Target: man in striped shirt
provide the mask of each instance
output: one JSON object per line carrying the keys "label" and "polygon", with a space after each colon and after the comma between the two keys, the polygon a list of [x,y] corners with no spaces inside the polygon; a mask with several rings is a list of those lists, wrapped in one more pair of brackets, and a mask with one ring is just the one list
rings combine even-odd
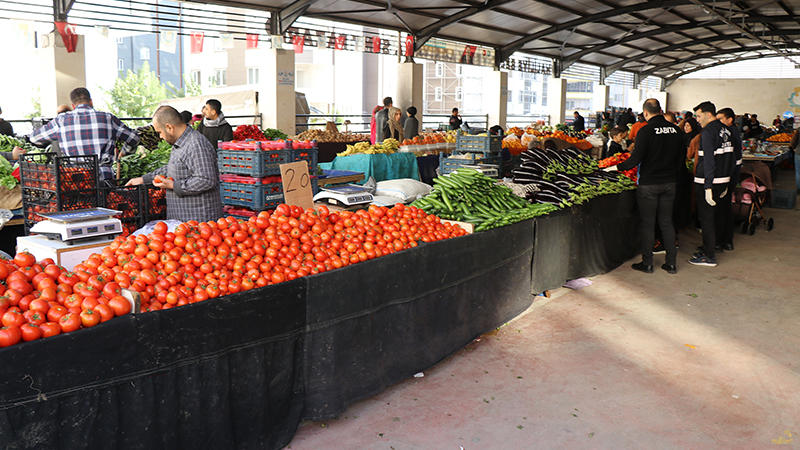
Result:
{"label": "man in striped shirt", "polygon": [[100,169],[100,177],[107,179],[112,178],[112,170],[111,166],[115,158],[116,141],[123,142],[126,150],[132,150],[138,146],[139,138],[135,132],[126,126],[112,114],[95,110],[89,91],[84,86],[73,90],[70,94],[73,110],[59,115],[48,123],[31,134],[30,141],[39,144],[53,140],[57,140],[62,154],[70,156],[97,155]]}

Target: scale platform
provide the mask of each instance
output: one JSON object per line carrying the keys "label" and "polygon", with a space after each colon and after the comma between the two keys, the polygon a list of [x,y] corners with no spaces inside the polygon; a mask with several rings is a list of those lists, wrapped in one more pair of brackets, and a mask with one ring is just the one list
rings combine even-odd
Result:
{"label": "scale platform", "polygon": [[314,201],[323,201],[334,205],[349,206],[372,203],[373,197],[369,190],[357,185],[344,185],[346,186],[323,187],[313,198]]}
{"label": "scale platform", "polygon": [[122,233],[122,225],[120,220],[112,217],[122,212],[105,208],[91,208],[78,210],[38,214],[46,219],[31,227],[30,232],[42,235],[49,239],[58,240],[70,245],[75,242],[105,236],[111,239]]}

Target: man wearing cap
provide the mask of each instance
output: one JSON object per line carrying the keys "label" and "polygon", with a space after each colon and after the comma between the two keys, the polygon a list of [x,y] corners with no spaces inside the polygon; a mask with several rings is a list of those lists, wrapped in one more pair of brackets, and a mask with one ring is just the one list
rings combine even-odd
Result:
{"label": "man wearing cap", "polygon": [[221,109],[221,103],[215,99],[209,99],[202,109],[203,121],[198,125],[197,130],[209,140],[213,148],[217,149],[219,141],[229,142],[233,140],[233,130],[231,125],[227,122]]}

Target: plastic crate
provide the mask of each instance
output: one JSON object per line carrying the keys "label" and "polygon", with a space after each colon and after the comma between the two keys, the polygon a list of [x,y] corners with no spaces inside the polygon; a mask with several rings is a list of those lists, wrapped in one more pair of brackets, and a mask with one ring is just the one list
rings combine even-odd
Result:
{"label": "plastic crate", "polygon": [[289,162],[294,162],[302,160],[307,162],[309,166],[309,173],[313,174],[316,171],[318,162],[318,148],[314,147],[310,149],[297,149],[289,150]]}
{"label": "plastic crate", "polygon": [[64,192],[55,192],[47,190],[33,188],[23,187],[21,191],[23,203],[23,216],[27,222],[34,223],[45,219],[36,214],[91,208],[99,206],[98,195],[98,189]]}
{"label": "plastic crate", "polygon": [[283,201],[283,193],[276,194],[269,192],[265,192],[265,186],[271,185],[262,185],[242,183],[220,182],[220,191],[223,205],[242,206],[249,208],[255,211],[260,211],[268,209],[273,209]]}
{"label": "plastic crate", "polygon": [[144,203],[146,206],[145,223],[155,220],[166,220],[167,209],[166,198],[166,191],[151,184],[144,185],[143,195]]}
{"label": "plastic crate", "polygon": [[116,183],[115,179],[115,186],[100,187],[100,198],[99,205],[105,208],[122,211],[115,217],[119,219],[133,219],[138,218],[143,221],[145,217],[145,209],[144,188],[142,185],[132,186],[126,186],[121,182]]}
{"label": "plastic crate", "polygon": [[794,209],[796,205],[797,191],[792,189],[793,190],[779,189],[773,189],[771,192],[771,198],[770,205],[772,208],[785,209]]}
{"label": "plastic crate", "polygon": [[59,156],[55,153],[24,154],[19,157],[21,183],[23,187],[44,189],[55,192],[67,192],[91,189],[98,189],[98,161],[96,155],[76,156]]}
{"label": "plastic crate", "polygon": [[440,155],[439,172],[442,175],[448,174],[454,172],[459,168],[466,165],[475,165],[480,164],[493,165],[497,167],[498,171],[501,170],[499,166],[501,159],[499,155],[492,156],[488,157],[484,156],[477,156],[477,154],[471,158],[464,155],[460,155],[448,157],[443,154]]}
{"label": "plastic crate", "polygon": [[288,150],[218,150],[218,161],[220,173],[227,173],[247,175],[254,177],[263,177],[278,174],[280,173],[280,165],[288,162]]}
{"label": "plastic crate", "polygon": [[129,235],[143,227],[145,223],[144,218],[140,217],[132,217],[128,218],[120,218],[121,222],[123,231],[122,235]]}
{"label": "plastic crate", "polygon": [[500,153],[502,146],[502,136],[475,136],[457,135],[456,144],[456,151],[463,152],[479,152]]}

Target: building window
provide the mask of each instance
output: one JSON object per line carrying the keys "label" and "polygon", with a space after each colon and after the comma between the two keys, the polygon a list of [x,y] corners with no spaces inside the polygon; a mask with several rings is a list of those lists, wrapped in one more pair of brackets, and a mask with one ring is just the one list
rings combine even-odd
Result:
{"label": "building window", "polygon": [[444,63],[440,62],[435,63],[435,76],[438,77],[443,77],[444,75]]}
{"label": "building window", "polygon": [[513,103],[513,92],[512,90],[508,90],[507,95],[507,102],[509,103]]}
{"label": "building window", "polygon": [[150,60],[150,48],[148,47],[143,47],[141,48],[140,49],[140,59],[143,60]]}
{"label": "building window", "polygon": [[463,76],[463,66],[459,64],[456,67],[456,72],[457,76]]}
{"label": "building window", "polygon": [[435,91],[434,89],[435,95],[435,101],[441,101],[443,97],[442,92],[442,88],[440,87],[435,87]]}
{"label": "building window", "polygon": [[124,42],[123,38],[119,37],[117,39],[116,37],[116,42],[119,46],[120,45],[124,44]]}
{"label": "building window", "polygon": [[532,101],[530,101],[534,104],[538,103],[537,102],[537,93],[535,92],[533,92],[531,97]]}
{"label": "building window", "polygon": [[227,74],[227,70],[225,69],[216,69],[213,81],[214,86],[226,86],[227,84],[226,76]]}
{"label": "building window", "polygon": [[254,85],[259,83],[259,70],[260,69],[251,67],[247,69],[247,84],[250,85]]}
{"label": "building window", "polygon": [[201,85],[201,71],[199,70],[191,70],[189,74],[190,80],[194,83],[198,85]]}
{"label": "building window", "polygon": [[456,87],[455,90],[456,101],[462,101],[463,99],[463,88],[461,87]]}
{"label": "building window", "polygon": [[122,59],[118,59],[117,65],[118,67],[118,71],[124,71],[124,60]]}

